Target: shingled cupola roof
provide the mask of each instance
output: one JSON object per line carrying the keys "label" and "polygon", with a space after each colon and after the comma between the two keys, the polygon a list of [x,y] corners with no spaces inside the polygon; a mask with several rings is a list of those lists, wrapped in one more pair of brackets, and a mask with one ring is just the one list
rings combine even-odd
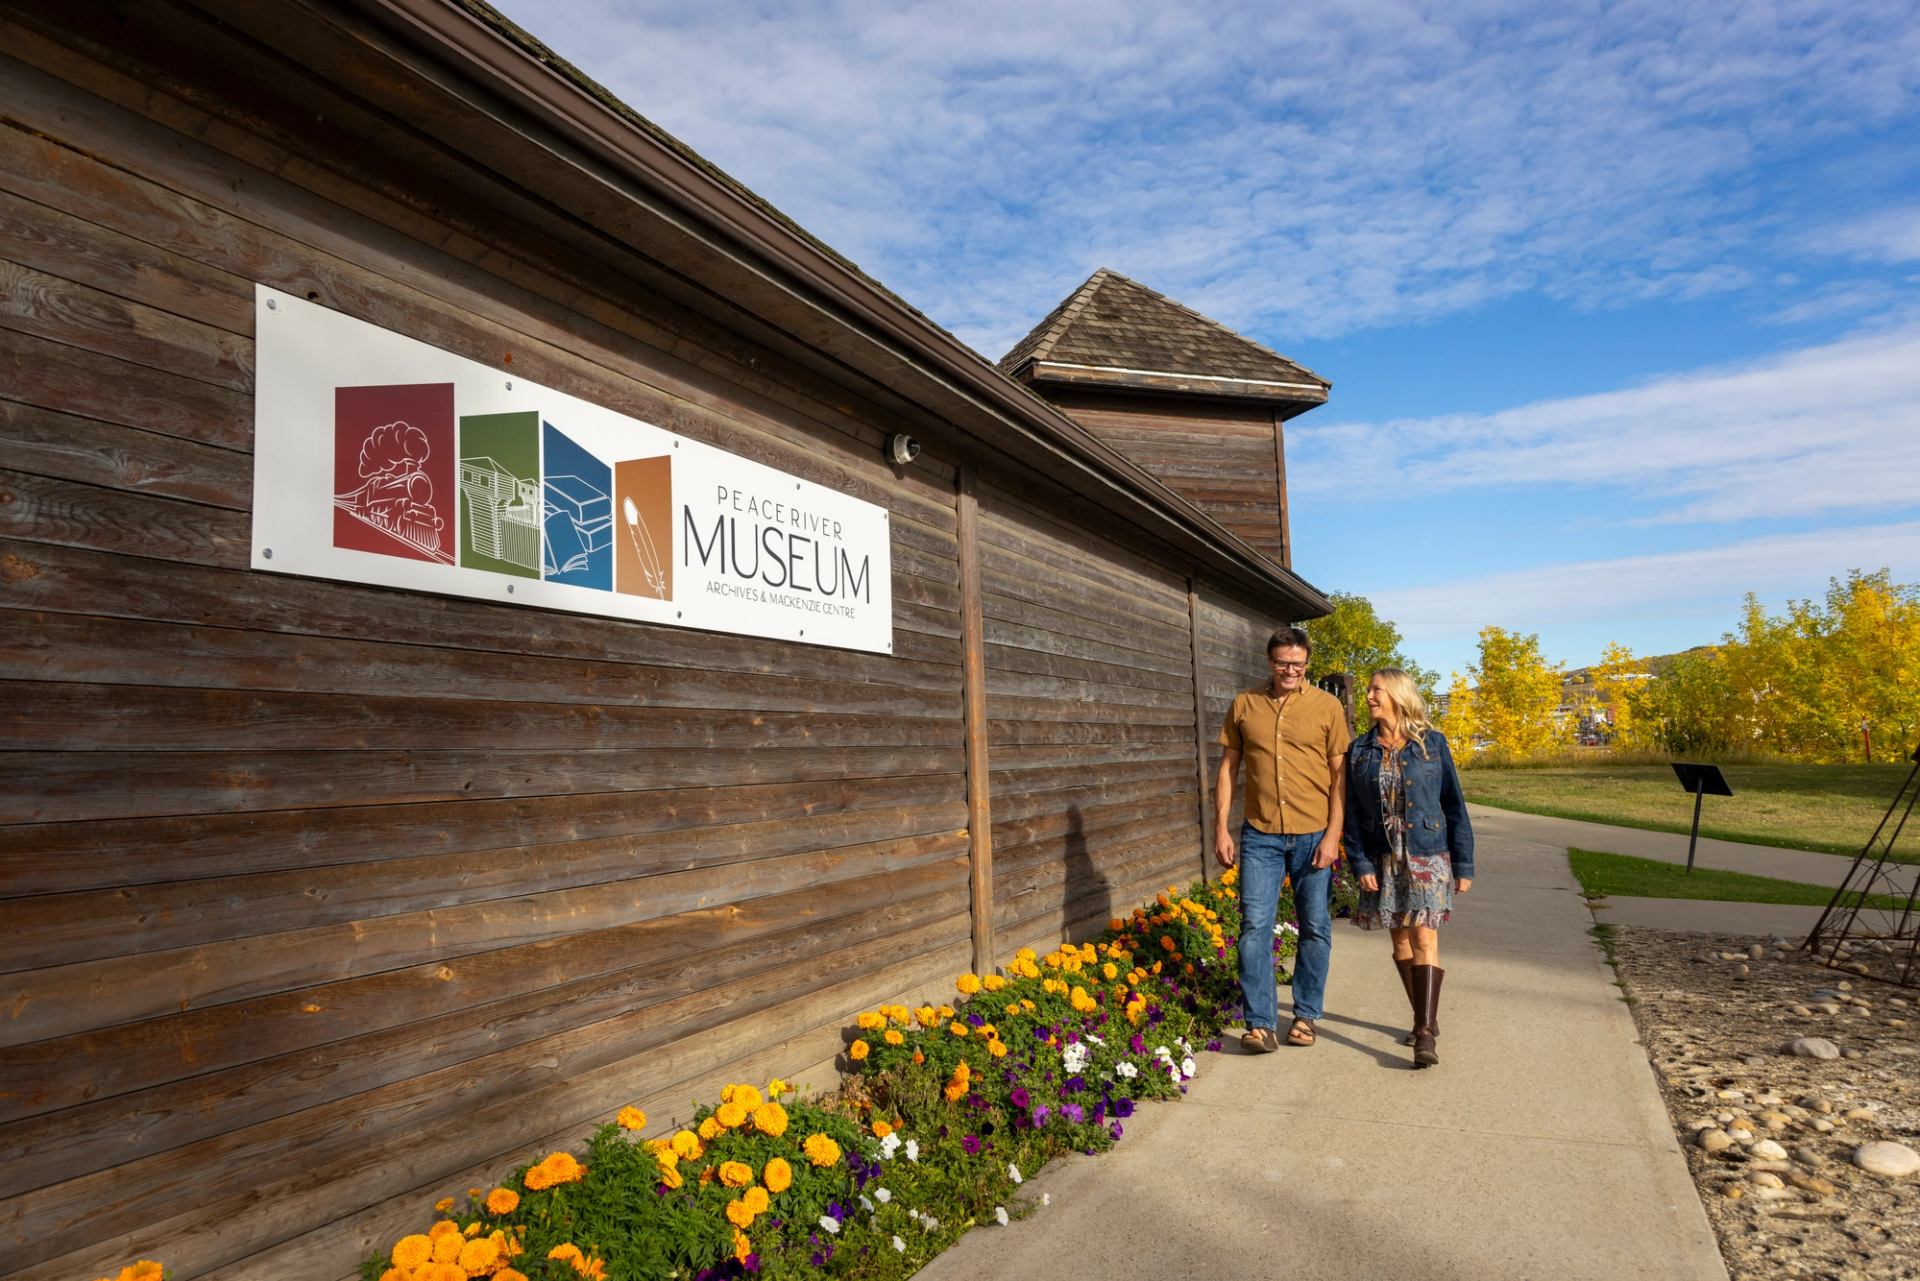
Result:
{"label": "shingled cupola roof", "polygon": [[1206,317],[1110,269],[1101,268],[1075,290],[998,363],[1003,372],[1023,383],[1064,383],[1264,400],[1302,402],[1302,408],[1326,401],[1330,383],[1309,370]]}

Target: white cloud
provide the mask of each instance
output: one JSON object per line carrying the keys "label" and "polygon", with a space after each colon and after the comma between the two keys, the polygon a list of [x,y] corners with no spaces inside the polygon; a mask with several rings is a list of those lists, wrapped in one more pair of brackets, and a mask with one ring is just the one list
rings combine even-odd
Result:
{"label": "white cloud", "polygon": [[945,4],[842,0],[764,6],[510,0],[507,9],[619,95],[730,171],[989,356],[997,356],[1095,266],[1110,265],[1249,333],[1301,338],[1438,317],[1530,290],[1589,306],[1740,290],[1775,266],[1774,242],[1798,234],[1781,214],[1809,196],[1802,166],[1844,142],[1896,138],[1914,123],[1920,29],[1902,0],[1527,5],[1479,1],[1437,7],[1390,0],[1334,0],[1311,8],[1122,0]]}
{"label": "white cloud", "polygon": [[1653,509],[1659,522],[1710,522],[1904,510],[1920,503],[1920,324],[1911,324],[1742,364],[1694,371],[1603,394],[1551,400],[1490,414],[1464,414],[1372,424],[1304,421],[1289,431],[1289,482],[1298,493],[1338,492],[1366,467],[1386,467],[1413,478],[1419,489],[1438,492],[1556,486],[1605,488]]}
{"label": "white cloud", "polygon": [[1829,579],[1853,569],[1891,568],[1896,582],[1920,580],[1920,520],[1750,539],[1698,550],[1583,561],[1488,574],[1413,588],[1379,588],[1365,593],[1383,616],[1393,619],[1410,642],[1429,643],[1472,636],[1489,621],[1523,632],[1632,619],[1638,626],[1656,617],[1733,618],[1746,591],[1772,601],[1791,595],[1818,595]]}
{"label": "white cloud", "polygon": [[1877,262],[1898,263],[1920,261],[1920,204],[1875,212],[1830,229],[1820,239],[1816,247],[1837,253]]}

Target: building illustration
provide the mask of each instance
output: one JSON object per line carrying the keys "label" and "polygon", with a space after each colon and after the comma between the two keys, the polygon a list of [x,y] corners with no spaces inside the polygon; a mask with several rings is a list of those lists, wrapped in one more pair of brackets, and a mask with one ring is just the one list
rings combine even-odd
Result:
{"label": "building illustration", "polygon": [[517,566],[533,574],[541,565],[541,488],[538,481],[520,478],[489,456],[460,459],[459,483],[467,502],[467,535],[473,549],[481,555]]}

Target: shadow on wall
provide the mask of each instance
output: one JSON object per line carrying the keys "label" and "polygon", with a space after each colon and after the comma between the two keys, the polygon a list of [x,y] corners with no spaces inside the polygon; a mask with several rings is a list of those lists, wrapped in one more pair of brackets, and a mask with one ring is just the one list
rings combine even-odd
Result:
{"label": "shadow on wall", "polygon": [[1095,867],[1090,856],[1081,807],[1076,803],[1068,809],[1068,828],[1065,838],[1065,873],[1062,890],[1062,920],[1064,937],[1071,939],[1082,933],[1075,927],[1090,920],[1101,926],[1115,915],[1112,886],[1108,878]]}

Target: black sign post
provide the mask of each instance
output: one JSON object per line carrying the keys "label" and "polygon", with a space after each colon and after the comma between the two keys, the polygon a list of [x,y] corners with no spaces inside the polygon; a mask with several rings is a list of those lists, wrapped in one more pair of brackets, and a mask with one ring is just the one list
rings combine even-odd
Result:
{"label": "black sign post", "polygon": [[1705,793],[1729,797],[1733,795],[1719,768],[1715,765],[1673,762],[1673,768],[1683,789],[1694,795],[1695,801],[1685,874],[1690,875],[1694,865],[1702,803]]}

